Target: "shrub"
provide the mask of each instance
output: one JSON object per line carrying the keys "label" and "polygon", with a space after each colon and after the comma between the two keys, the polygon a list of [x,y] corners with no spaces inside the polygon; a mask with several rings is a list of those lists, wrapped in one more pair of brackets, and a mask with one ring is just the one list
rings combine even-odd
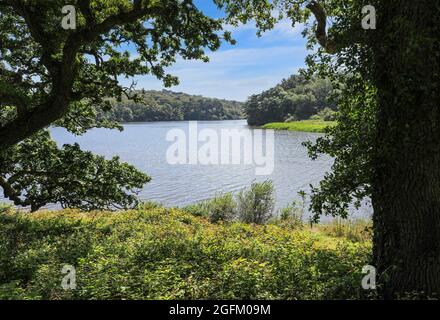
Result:
{"label": "shrub", "polygon": [[326,107],[317,114],[318,118],[319,118],[325,121],[335,121],[337,117],[337,112],[336,112],[331,109],[327,107]]}
{"label": "shrub", "polygon": [[349,219],[335,218],[331,223],[323,224],[317,226],[320,230],[322,232],[328,235],[345,239],[356,242],[360,241],[364,241],[372,239],[372,224],[370,220],[358,219],[353,220]]}
{"label": "shrub", "polygon": [[186,206],[182,208],[182,211],[186,212],[196,217],[208,217],[209,215],[208,209],[207,206],[207,202],[202,202],[194,204],[193,204]]}
{"label": "shrub", "polygon": [[238,214],[241,221],[246,223],[265,224],[272,216],[275,202],[273,182],[268,180],[262,183],[253,183],[249,189],[242,190],[237,196],[238,208]]}
{"label": "shrub", "polygon": [[147,210],[161,208],[163,207],[163,205],[159,203],[152,201],[142,201],[144,202],[140,202],[137,206],[136,209],[143,210]]}
{"label": "shrub", "polygon": [[227,222],[232,220],[236,214],[236,203],[232,194],[231,193],[227,193],[222,195],[217,196],[208,202],[206,205],[210,221],[214,223],[221,221]]}
{"label": "shrub", "polygon": [[292,122],[297,121],[299,120],[297,116],[295,114],[291,115],[293,114],[288,114],[286,118],[285,117],[284,122]]}
{"label": "shrub", "polygon": [[302,227],[303,225],[304,209],[304,202],[294,201],[291,204],[286,207],[281,209],[279,213],[280,220],[284,223],[293,227]]}
{"label": "shrub", "polygon": [[[115,212],[95,212],[87,213],[71,210],[55,212],[38,212],[33,214],[11,213],[0,216],[0,299],[186,299],[344,299],[355,299],[361,297],[363,291],[361,287],[362,267],[370,261],[371,241],[354,242],[341,238],[332,237],[318,231],[293,230],[277,225],[250,225],[237,222],[225,224],[211,224],[205,219],[195,217],[178,209],[156,208],[158,209]],[[60,270],[65,263],[75,267],[77,288],[73,290],[64,290],[60,287],[63,275]]]}
{"label": "shrub", "polygon": [[11,205],[4,203],[0,203],[0,214],[2,214],[8,212],[12,207]]}
{"label": "shrub", "polygon": [[215,223],[222,221],[225,222],[232,221],[236,215],[236,211],[237,205],[232,194],[230,192],[225,194],[221,194],[216,196],[212,199],[195,204],[187,206],[181,209],[186,212],[187,212],[196,217],[205,217],[209,218],[210,222]]}
{"label": "shrub", "polygon": [[222,299],[232,300],[237,299],[255,300],[256,299],[273,299],[273,272],[272,268],[269,264],[254,260],[250,260],[241,257],[226,264],[219,276],[225,288],[229,288],[222,295]]}

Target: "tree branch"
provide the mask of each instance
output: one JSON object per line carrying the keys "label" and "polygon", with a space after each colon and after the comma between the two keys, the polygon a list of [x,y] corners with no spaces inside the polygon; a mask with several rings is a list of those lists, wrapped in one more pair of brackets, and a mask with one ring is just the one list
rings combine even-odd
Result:
{"label": "tree branch", "polygon": [[25,113],[29,104],[30,104],[30,100],[25,93],[21,92],[13,86],[6,83],[0,81],[0,105],[7,105],[15,107],[18,115]]}
{"label": "tree branch", "polygon": [[338,51],[336,48],[334,41],[328,38],[326,29],[327,25],[327,16],[325,11],[321,4],[316,1],[311,1],[306,7],[312,12],[315,17],[317,21],[317,28],[315,33],[318,43],[323,47],[326,52],[330,54],[334,54]]}
{"label": "tree branch", "polygon": [[143,6],[143,1],[138,0],[134,1],[132,10],[126,11],[120,10],[120,12],[107,18],[99,24],[90,25],[69,35],[63,48],[62,61],[56,62],[50,58],[49,50],[45,46],[44,31],[43,27],[35,17],[28,11],[26,6],[22,1],[14,0],[11,4],[16,10],[25,20],[34,38],[43,47],[43,55],[42,59],[49,71],[50,70],[53,86],[52,91],[48,99],[43,103],[29,111],[21,115],[5,126],[0,129],[0,149],[6,149],[30,136],[34,133],[48,126],[52,123],[61,118],[66,112],[71,101],[70,97],[75,76],[75,59],[81,47],[94,41],[99,35],[107,33],[114,27],[133,22],[149,14],[157,13],[154,8],[147,5]]}
{"label": "tree branch", "polygon": [[24,201],[19,197],[20,195],[8,182],[6,179],[1,176],[0,177],[0,187],[2,187],[4,191],[4,196],[9,199],[13,201],[15,205],[25,206],[29,206],[31,204],[29,200]]}
{"label": "tree branch", "polygon": [[91,9],[90,4],[91,0],[79,0],[78,4],[81,12],[84,16],[88,25],[93,25],[97,22],[96,21],[95,17]]}

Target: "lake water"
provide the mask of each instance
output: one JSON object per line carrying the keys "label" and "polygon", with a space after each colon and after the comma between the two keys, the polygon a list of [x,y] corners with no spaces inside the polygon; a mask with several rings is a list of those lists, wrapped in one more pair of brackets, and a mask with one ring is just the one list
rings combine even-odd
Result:
{"label": "lake water", "polygon": [[[83,150],[89,150],[108,158],[118,155],[122,160],[131,164],[152,177],[152,181],[146,185],[139,195],[141,200],[149,200],[161,203],[167,206],[183,206],[211,198],[221,192],[237,192],[256,181],[272,180],[276,190],[276,207],[280,208],[299,198],[298,193],[301,190],[309,191],[311,184],[317,185],[326,172],[330,170],[333,160],[324,156],[314,161],[308,157],[306,148],[302,146],[303,141],[315,140],[320,134],[298,132],[276,131],[274,137],[274,161],[273,172],[266,176],[256,175],[256,164],[222,165],[180,164],[174,165],[167,162],[167,151],[174,142],[165,139],[170,130],[180,129],[189,135],[189,122],[156,122],[154,123],[137,123],[125,124],[123,132],[105,129],[94,129],[82,136],[74,136],[60,128],[52,128],[52,135],[59,145],[78,142]],[[228,129],[237,129],[242,132],[247,131],[252,134],[263,132],[259,129],[254,129],[247,126],[246,121],[197,121],[198,133],[206,129],[211,129],[220,134],[221,130]],[[353,212],[354,216],[368,216],[369,208],[365,207],[359,212]],[[219,147],[219,157],[221,152]]]}

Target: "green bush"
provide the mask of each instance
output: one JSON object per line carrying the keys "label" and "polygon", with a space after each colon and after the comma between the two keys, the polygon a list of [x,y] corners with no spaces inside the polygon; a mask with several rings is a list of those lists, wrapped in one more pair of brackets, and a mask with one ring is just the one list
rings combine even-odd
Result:
{"label": "green bush", "polygon": [[236,215],[236,211],[237,205],[235,201],[234,197],[230,192],[225,194],[221,194],[216,196],[212,199],[208,200],[195,204],[184,207],[182,210],[191,214],[196,217],[208,217],[212,223],[216,223],[221,221],[226,222],[232,221]]}
{"label": "green bush", "polygon": [[275,200],[273,182],[268,180],[262,183],[253,183],[249,189],[242,190],[237,196],[238,208],[238,214],[241,221],[247,223],[264,224],[272,217],[274,208]]}
{"label": "green bush", "polygon": [[161,208],[163,207],[163,205],[159,203],[152,201],[142,201],[144,202],[140,202],[137,206],[136,209],[143,210],[147,210]]}
{"label": "green bush", "polygon": [[7,212],[11,209],[11,205],[5,203],[1,203],[0,201],[0,214],[6,213]]}
{"label": "green bush", "polygon": [[189,205],[182,208],[182,211],[186,212],[196,217],[207,217],[209,216],[209,212],[207,206],[207,202],[204,202],[206,201],[198,203]]}
{"label": "green bush", "polygon": [[299,121],[298,117],[296,115],[288,114],[286,118],[285,117],[284,122],[288,123],[289,122]]}
{"label": "green bush", "polygon": [[291,203],[291,204],[284,208],[280,209],[279,215],[279,219],[284,223],[289,225],[293,227],[302,227],[303,225],[304,209],[304,203],[302,202],[295,201]]}
{"label": "green bush", "polygon": [[214,223],[222,221],[227,222],[231,221],[236,215],[236,203],[232,194],[230,192],[225,194],[216,196],[216,197],[209,201],[206,205],[208,212],[209,220]]}
{"label": "green bush", "polygon": [[373,233],[372,224],[371,220],[357,219],[348,219],[336,218],[330,223],[322,224],[317,226],[320,230],[322,232],[328,235],[342,238],[356,242],[363,241],[367,240],[372,238]]}
{"label": "green bush", "polygon": [[319,111],[317,115],[319,119],[321,119],[324,121],[335,121],[337,117],[337,112],[333,110],[330,108],[327,107],[320,111]]}

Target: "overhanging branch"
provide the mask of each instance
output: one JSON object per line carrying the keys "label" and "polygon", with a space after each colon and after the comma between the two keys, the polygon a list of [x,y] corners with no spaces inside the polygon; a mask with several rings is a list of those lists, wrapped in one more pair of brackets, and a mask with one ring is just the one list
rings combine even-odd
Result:
{"label": "overhanging branch", "polygon": [[[21,141],[59,119],[65,114],[72,99],[71,92],[76,70],[75,59],[81,47],[94,41],[97,37],[110,31],[113,27],[126,24],[140,19],[148,14],[157,14],[158,12],[154,6],[149,6],[149,2],[145,2],[138,0],[134,0],[132,10],[121,10],[98,24],[93,23],[69,35],[63,48],[62,58],[60,62],[48,58],[51,49],[46,47],[47,44],[43,35],[44,29],[39,20],[30,14],[26,3],[19,0],[10,1],[5,2],[15,9],[18,14],[22,16],[27,24],[34,39],[41,45],[43,54],[42,61],[50,72],[51,80],[53,84],[52,92],[46,100],[38,106],[20,115],[11,122],[0,128],[0,149],[5,150],[11,146]],[[83,2],[83,9],[87,13],[88,0]],[[89,23],[93,17],[89,17]]]}
{"label": "overhanging branch", "polygon": [[12,86],[8,84],[0,82],[0,106],[8,105],[13,106],[17,109],[17,114],[21,115],[26,111],[27,107],[30,103],[29,98],[23,93],[16,89]]}
{"label": "overhanging branch", "polygon": [[20,194],[17,192],[7,180],[1,176],[0,177],[0,187],[2,187],[4,192],[4,196],[9,199],[13,201],[15,205],[25,206],[29,206],[31,204],[29,200],[24,201],[20,198]]}
{"label": "overhanging branch", "polygon": [[327,29],[327,15],[324,9],[321,4],[316,1],[311,1],[306,7],[312,12],[315,17],[317,21],[317,28],[315,34],[318,42],[324,49],[327,53],[332,54],[338,53],[334,41],[328,38],[327,32],[326,27]]}

